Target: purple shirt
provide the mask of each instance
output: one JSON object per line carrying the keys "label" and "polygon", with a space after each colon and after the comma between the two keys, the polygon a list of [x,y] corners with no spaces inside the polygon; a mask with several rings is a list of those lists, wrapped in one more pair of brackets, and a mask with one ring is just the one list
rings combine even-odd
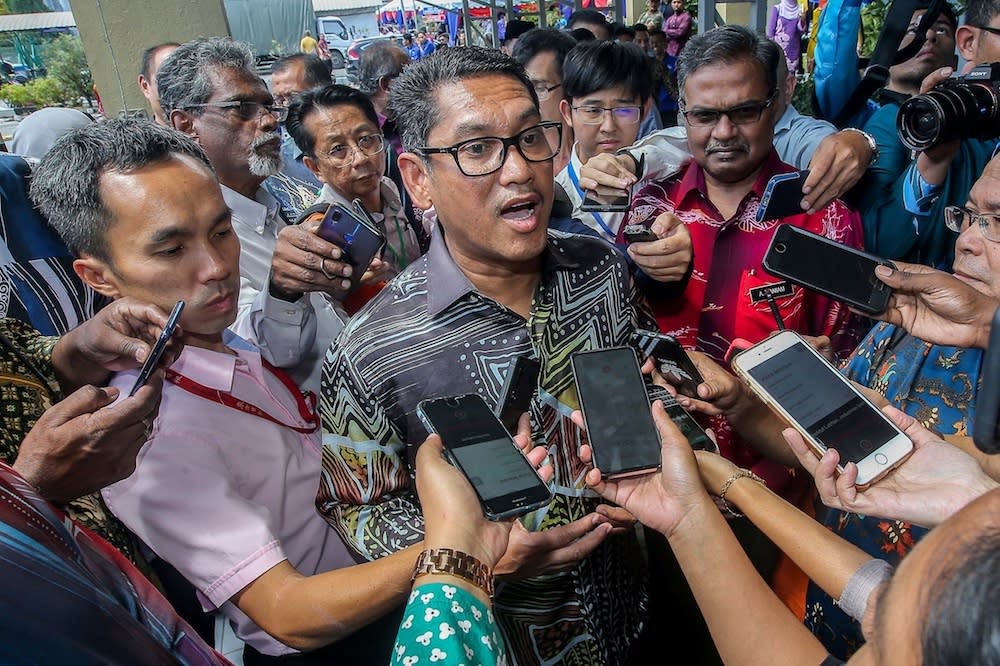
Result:
{"label": "purple shirt", "polygon": [[[149,440],[139,452],[135,473],[102,491],[108,506],[141,540],[177,569],[196,587],[206,608],[218,607],[230,620],[240,638],[264,654],[277,655],[297,652],[265,633],[228,600],[274,566],[287,559],[305,577],[354,564],[340,538],[319,515],[313,505],[320,475],[320,431],[302,435],[289,428],[194,395],[167,381],[164,386],[160,410]],[[259,353],[240,348],[237,356],[187,346],[171,369],[201,384],[257,406],[284,423],[301,427],[309,425],[299,415],[295,398],[275,376],[263,368]],[[137,374],[134,370],[117,374],[112,383],[126,394]],[[229,346],[248,344],[234,336]]]}

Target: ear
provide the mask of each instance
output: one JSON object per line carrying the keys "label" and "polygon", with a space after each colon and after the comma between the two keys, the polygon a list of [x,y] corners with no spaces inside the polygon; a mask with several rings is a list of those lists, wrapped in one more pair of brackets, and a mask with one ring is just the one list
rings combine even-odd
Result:
{"label": "ear", "polygon": [[966,25],[960,25],[955,32],[955,37],[956,47],[960,56],[965,60],[970,62],[974,62],[978,48],[978,39],[980,36],[977,30]]}
{"label": "ear", "polygon": [[570,102],[566,99],[562,99],[559,106],[560,112],[564,120],[565,125],[571,128],[573,127],[572,118],[572,111]]}
{"label": "ear", "polygon": [[415,207],[426,210],[430,208],[433,204],[429,179],[428,166],[420,156],[410,152],[404,152],[398,156],[398,165],[405,188],[410,195]]}
{"label": "ear", "polygon": [[319,169],[319,166],[315,159],[307,155],[303,155],[303,163],[316,177],[320,182],[327,183],[323,175]]}
{"label": "ear", "polygon": [[144,95],[148,92],[149,87],[149,83],[144,76],[140,74],[137,79],[137,83]]}
{"label": "ear", "polygon": [[169,116],[169,122],[173,128],[197,140],[198,136],[197,130],[194,122],[195,118],[190,112],[178,109],[174,109]]}
{"label": "ear", "polygon": [[73,265],[74,270],[80,279],[98,293],[113,299],[119,298],[123,296],[118,286],[116,277],[107,264],[103,261],[89,255],[85,255],[78,259],[74,260]]}

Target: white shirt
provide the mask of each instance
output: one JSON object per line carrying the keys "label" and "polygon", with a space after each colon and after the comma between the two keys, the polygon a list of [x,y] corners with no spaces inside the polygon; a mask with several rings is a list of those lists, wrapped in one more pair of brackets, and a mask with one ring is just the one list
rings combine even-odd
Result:
{"label": "white shirt", "polygon": [[565,168],[556,175],[555,180],[566,192],[573,205],[572,217],[596,231],[603,238],[611,243],[615,243],[618,231],[626,216],[626,212],[604,212],[596,213],[581,211],[584,196],[577,183],[582,165],[578,156],[578,143],[574,143],[571,153],[571,159]]}
{"label": "white shirt", "polygon": [[258,189],[255,201],[223,185],[222,190],[225,201],[233,212],[233,227],[241,243],[239,313],[231,329],[240,336],[258,345],[262,353],[273,365],[285,369],[302,388],[318,394],[322,367],[326,352],[341,331],[346,317],[340,304],[325,294],[316,292],[305,295],[295,302],[288,302],[271,296],[269,292],[270,270],[278,233],[285,223],[278,214],[279,202],[263,188]]}

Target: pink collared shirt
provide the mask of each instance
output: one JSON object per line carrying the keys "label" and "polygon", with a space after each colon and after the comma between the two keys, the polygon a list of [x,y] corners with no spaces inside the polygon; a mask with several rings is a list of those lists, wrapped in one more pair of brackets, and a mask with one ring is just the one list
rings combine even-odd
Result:
{"label": "pink collared shirt", "polygon": [[[306,434],[196,396],[167,381],[150,439],[141,449],[134,474],[102,491],[108,507],[155,552],[178,569],[198,590],[206,608],[219,608],[230,620],[239,637],[264,654],[277,655],[297,652],[266,634],[230,601],[232,596],[286,558],[298,572],[307,576],[355,564],[340,538],[318,514],[313,503],[320,478],[320,431]],[[300,417],[294,395],[272,374],[263,368],[259,353],[240,348],[235,356],[188,346],[171,369],[207,387],[227,392],[266,411],[282,422],[300,427],[309,425]],[[126,394],[136,376],[135,370],[117,374],[112,382]],[[239,338],[230,347],[248,344]]]}

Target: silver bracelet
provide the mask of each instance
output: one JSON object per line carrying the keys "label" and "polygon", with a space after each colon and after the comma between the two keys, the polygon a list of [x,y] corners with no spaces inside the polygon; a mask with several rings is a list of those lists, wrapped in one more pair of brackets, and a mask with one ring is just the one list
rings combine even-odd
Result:
{"label": "silver bracelet", "polygon": [[878,160],[880,156],[880,151],[875,138],[870,134],[860,129],[852,127],[847,127],[840,131],[845,132],[852,132],[860,135],[865,138],[870,148],[872,155],[868,165],[866,166],[870,167],[874,165]]}

